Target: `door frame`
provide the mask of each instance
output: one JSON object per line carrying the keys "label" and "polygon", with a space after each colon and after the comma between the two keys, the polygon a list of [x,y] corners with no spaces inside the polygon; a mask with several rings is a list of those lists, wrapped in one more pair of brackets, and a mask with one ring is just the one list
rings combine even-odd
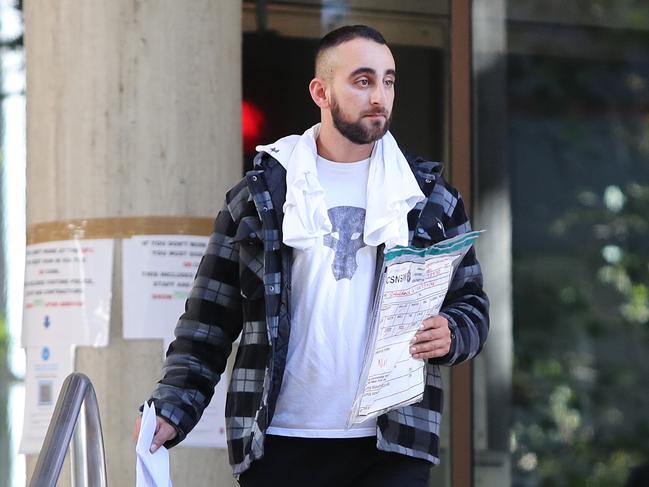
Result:
{"label": "door frame", "polygon": [[[473,140],[472,133],[472,67],[471,44],[472,35],[471,0],[450,0],[450,139],[449,151],[453,185],[461,192],[467,212],[471,212],[473,182],[472,181]],[[473,365],[471,361],[451,367],[451,391],[450,398],[451,432],[450,436],[451,462],[451,485],[455,487],[472,487],[474,483],[473,466]]]}

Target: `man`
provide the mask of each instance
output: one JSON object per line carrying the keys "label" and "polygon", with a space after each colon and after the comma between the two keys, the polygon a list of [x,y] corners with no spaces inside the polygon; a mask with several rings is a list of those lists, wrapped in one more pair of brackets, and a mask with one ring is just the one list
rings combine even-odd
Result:
{"label": "man", "polygon": [[290,136],[258,149],[254,170],[226,194],[226,205],[217,216],[213,233],[165,361],[164,376],[152,395],[159,421],[151,449],[178,444],[199,420],[225,367],[232,342],[241,335],[226,404],[229,456],[235,474],[242,486],[342,486],[347,485],[426,486],[431,464],[438,463],[439,425],[441,421],[442,393],[439,365],[452,365],[472,358],[482,349],[488,330],[488,301],[483,291],[480,268],[472,248],[460,264],[439,315],[425,319],[411,347],[412,356],[427,361],[426,388],[422,402],[393,411],[349,429],[345,427],[359,379],[368,331],[367,323],[384,248],[398,244],[424,247],[471,229],[460,196],[440,177],[441,165],[403,155],[389,131],[397,70],[390,50],[380,33],[366,26],[348,26],[332,31],[321,40],[316,57],[316,75],[308,87],[312,98],[321,111],[321,122],[300,136]]}

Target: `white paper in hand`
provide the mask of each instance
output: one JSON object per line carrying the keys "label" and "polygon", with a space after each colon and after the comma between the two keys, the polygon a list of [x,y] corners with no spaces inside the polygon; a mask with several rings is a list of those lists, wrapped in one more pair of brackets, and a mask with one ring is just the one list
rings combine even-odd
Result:
{"label": "white paper in hand", "polygon": [[169,468],[169,452],[163,445],[153,454],[149,451],[156,428],[156,417],[155,408],[144,402],[141,426],[136,446],[136,487],[172,487]]}

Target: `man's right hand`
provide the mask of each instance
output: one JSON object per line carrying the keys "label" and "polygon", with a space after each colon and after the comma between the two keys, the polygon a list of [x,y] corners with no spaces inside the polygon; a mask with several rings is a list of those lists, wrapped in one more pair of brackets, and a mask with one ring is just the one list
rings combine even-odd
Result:
{"label": "man's right hand", "polygon": [[[159,416],[156,416],[156,430],[150,448],[150,452],[153,453],[162,445],[166,442],[175,438],[177,434],[175,428],[163,418]],[[137,442],[141,426],[141,416],[136,419],[133,437],[135,442]]]}

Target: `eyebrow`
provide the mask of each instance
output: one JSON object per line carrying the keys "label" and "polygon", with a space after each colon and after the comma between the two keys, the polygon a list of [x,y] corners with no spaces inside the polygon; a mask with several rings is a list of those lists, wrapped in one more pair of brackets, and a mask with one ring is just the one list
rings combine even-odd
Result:
{"label": "eyebrow", "polygon": [[[375,76],[376,76],[376,72],[377,71],[372,68],[368,67],[360,67],[353,71],[350,75],[350,77],[353,77],[362,74],[369,74]],[[393,69],[388,69],[385,74],[386,75],[391,75],[396,77],[396,71]]]}

